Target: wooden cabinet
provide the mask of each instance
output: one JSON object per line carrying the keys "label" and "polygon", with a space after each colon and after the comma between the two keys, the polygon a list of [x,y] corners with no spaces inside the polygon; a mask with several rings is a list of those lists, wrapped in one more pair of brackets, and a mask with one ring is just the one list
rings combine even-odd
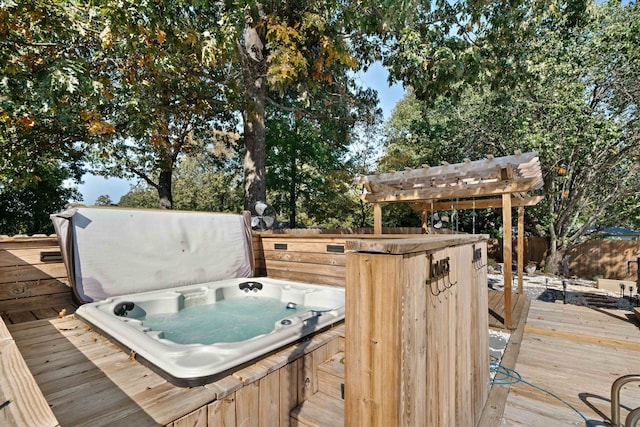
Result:
{"label": "wooden cabinet", "polygon": [[347,242],[345,395],[345,426],[476,426],[488,394],[489,380],[488,315],[486,261],[486,236],[450,235],[397,240],[356,240]]}

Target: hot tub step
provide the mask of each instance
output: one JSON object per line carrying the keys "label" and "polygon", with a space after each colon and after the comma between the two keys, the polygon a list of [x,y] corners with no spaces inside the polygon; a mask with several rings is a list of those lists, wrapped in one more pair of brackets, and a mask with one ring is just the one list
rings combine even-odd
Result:
{"label": "hot tub step", "polygon": [[291,427],[337,427],[344,426],[344,401],[330,396],[322,392],[318,392],[297,407],[292,410],[290,414],[290,419]]}
{"label": "hot tub step", "polygon": [[339,352],[330,359],[319,365],[317,374],[319,391],[338,399],[343,399],[343,388],[345,372],[344,369],[344,358],[345,356],[343,352]]}

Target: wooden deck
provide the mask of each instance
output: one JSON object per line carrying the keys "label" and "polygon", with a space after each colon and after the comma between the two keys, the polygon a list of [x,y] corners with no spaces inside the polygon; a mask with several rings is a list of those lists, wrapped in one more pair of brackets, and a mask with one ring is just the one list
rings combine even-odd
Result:
{"label": "wooden deck", "polygon": [[56,318],[60,315],[69,315],[74,313],[77,308],[77,304],[73,300],[71,294],[70,288],[67,295],[57,295],[49,300],[41,299],[42,302],[40,306],[32,306],[25,304],[19,304],[23,301],[18,300],[14,308],[10,310],[3,311],[0,316],[6,325],[10,325],[28,322],[38,320],[43,320]]}
{"label": "wooden deck", "polygon": [[5,324],[16,324],[40,319],[55,318],[64,309],[67,314],[72,314],[77,307],[72,298],[66,269],[59,255],[59,249],[57,237],[53,236],[18,236],[12,237],[0,236],[0,316]]}
{"label": "wooden deck", "polygon": [[[220,406],[232,402],[224,396],[233,395],[238,387],[273,368],[261,361],[258,367],[248,367],[218,382],[203,387],[185,388],[174,387],[141,364],[130,361],[124,352],[80,321],[68,318],[9,325],[3,336],[3,353],[16,343],[27,364],[20,369],[30,369],[37,384],[28,384],[44,395],[45,406],[39,410],[34,403],[33,419],[40,422],[50,407],[56,417],[40,425],[105,425],[115,421],[134,422],[138,425],[183,425],[178,419],[199,407],[205,408],[203,417],[224,416],[226,410]],[[502,363],[513,368],[527,381],[553,393],[570,403],[583,413],[592,426],[605,425],[610,416],[610,388],[613,381],[621,375],[640,372],[636,365],[640,359],[640,330],[631,313],[623,311],[527,300],[523,298],[515,303],[522,306],[515,311],[524,315],[518,329],[514,330]],[[524,383],[508,386],[493,386],[487,405],[494,407],[491,413],[481,419],[480,426],[584,426],[585,422],[578,414],[555,398]],[[630,409],[640,406],[640,389],[636,384],[623,388],[621,417],[623,421]],[[501,296],[500,292],[490,291],[491,308],[495,311]],[[15,369],[12,360],[21,358],[5,358],[9,368]],[[239,393],[233,404],[239,405],[243,395]],[[235,414],[242,414],[245,409],[236,407]]]}
{"label": "wooden deck", "polygon": [[43,395],[45,399],[33,399],[41,406],[36,406],[27,402],[14,402],[18,396],[5,396],[6,401],[17,408],[16,416],[32,418],[10,422],[6,425],[93,426],[123,424],[140,426],[165,425],[174,427],[190,425],[237,425],[253,425],[259,419],[275,420],[273,425],[278,425],[281,419],[288,419],[290,410],[310,396],[317,387],[317,381],[312,372],[313,368],[342,349],[338,342],[345,326],[337,326],[310,339],[290,346],[257,362],[242,367],[231,374],[205,386],[186,388],[174,386],[145,366],[83,322],[71,316],[60,319],[44,320],[11,325],[5,331],[6,341],[20,349],[15,359],[22,362],[22,366],[8,365],[16,376],[31,377],[30,384],[36,395]]}
{"label": "wooden deck", "polygon": [[[589,421],[589,425],[607,425],[610,415],[610,389],[614,380],[620,376],[640,372],[640,330],[629,312],[538,301],[532,300],[521,342],[517,342],[520,351],[514,368],[525,380],[555,394],[577,408]],[[521,382],[511,386],[501,422],[501,426],[585,426],[586,422],[574,411],[555,398],[527,384]],[[629,410],[640,406],[640,389],[636,383],[624,387],[621,394],[621,419],[624,420]],[[517,333],[511,337],[519,341]]]}
{"label": "wooden deck", "polygon": [[504,319],[504,292],[490,289],[488,291],[489,321],[489,327],[500,329],[509,329],[513,330],[517,329],[521,322],[526,319],[526,312],[525,307],[527,300],[526,296],[514,292],[511,296],[512,312],[512,324],[510,328],[506,327]]}

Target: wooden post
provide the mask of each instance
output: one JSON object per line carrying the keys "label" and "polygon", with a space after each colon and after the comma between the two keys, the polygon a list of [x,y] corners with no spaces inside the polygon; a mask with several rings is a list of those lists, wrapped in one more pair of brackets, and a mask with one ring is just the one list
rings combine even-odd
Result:
{"label": "wooden post", "polygon": [[381,204],[376,202],[373,206],[374,220],[374,234],[382,234],[382,213]]}
{"label": "wooden post", "polygon": [[422,234],[428,234],[428,211],[426,210],[422,210],[421,214],[422,224]]}
{"label": "wooden post", "polygon": [[523,281],[524,259],[524,207],[519,205],[518,210],[518,225],[517,248],[517,258],[518,280],[518,293],[520,296],[523,295]]}
{"label": "wooden post", "polygon": [[511,281],[512,283],[512,234],[511,230],[512,226],[511,205],[511,194],[503,194],[502,197],[503,223],[503,256],[504,270],[503,274],[504,280],[504,315],[505,325],[508,329],[512,327],[512,308],[511,304],[512,296]]}

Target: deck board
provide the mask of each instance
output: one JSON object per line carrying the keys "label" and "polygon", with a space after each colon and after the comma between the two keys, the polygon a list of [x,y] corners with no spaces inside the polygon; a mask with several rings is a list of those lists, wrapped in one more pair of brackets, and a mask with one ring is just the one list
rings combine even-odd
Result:
{"label": "deck board", "polygon": [[14,340],[4,322],[0,320],[0,425],[13,426],[23,425],[36,426],[59,426],[58,421],[48,405],[43,394],[23,358]]}
{"label": "deck board", "polygon": [[182,388],[173,386],[143,365],[129,359],[128,355],[107,339],[94,331],[81,321],[72,317],[33,322],[28,324],[9,325],[9,329],[34,377],[61,425],[112,425],[119,420],[135,421],[136,426],[166,424],[216,399],[216,390],[209,387]]}
{"label": "deck board", "polygon": [[69,315],[75,312],[77,305],[73,300],[70,287],[67,292],[59,293],[51,295],[43,295],[36,297],[15,299],[2,301],[0,308],[0,315],[5,324],[10,325],[22,324],[38,320],[57,318],[64,309],[63,314]]}
{"label": "deck board", "polygon": [[0,411],[0,425],[7,426],[59,426],[54,414],[49,407],[46,400],[20,354],[15,342],[8,338],[2,338],[0,342],[0,388],[0,403],[3,407]]}
{"label": "deck board", "polygon": [[[533,301],[532,300],[515,369],[525,380],[554,393],[574,406],[596,425],[601,425],[610,418],[610,389],[614,380],[623,374],[638,373],[637,362],[640,358],[640,330],[635,322],[628,320],[627,311],[593,308],[568,304]],[[553,425],[584,426],[585,422],[578,414],[555,398],[524,383],[518,383],[510,387],[501,426],[525,425],[533,427]],[[640,407],[640,389],[636,383],[622,389],[622,421],[627,416],[628,408]]]}
{"label": "deck board", "polygon": [[[484,427],[493,427],[499,424],[503,416],[506,400],[509,393],[509,385],[493,385],[490,390],[487,400],[479,421],[477,426]],[[507,346],[501,360],[501,365],[511,369],[515,367],[518,357],[526,323],[521,320],[516,330],[511,333]],[[526,299],[522,314],[526,318],[530,305],[530,301]]]}
{"label": "deck board", "polygon": [[[337,352],[337,337],[344,334],[344,326],[340,325],[301,342],[284,348],[278,352],[238,370],[232,374],[205,386],[183,388],[174,386],[145,366],[134,360],[119,347],[72,315],[59,319],[42,320],[12,325],[0,330],[0,338],[6,335],[5,341],[15,342],[21,353],[23,362],[37,384],[34,388],[43,395],[46,410],[53,411],[51,418],[59,421],[60,426],[96,426],[134,423],[136,427],[161,425],[186,425],[208,413],[207,406],[212,405],[212,418],[221,398],[226,402],[229,394],[236,413],[245,416],[247,420],[256,420],[258,404],[268,405],[270,413],[275,413],[276,396],[264,396],[254,402],[256,387],[272,392],[278,374],[277,369],[298,357],[311,357],[322,350],[328,341],[335,339]],[[232,393],[241,390],[243,384],[254,380],[244,392],[251,394],[250,399],[240,399]],[[236,404],[241,400],[245,406],[238,409]],[[268,418],[275,420],[280,418],[279,413]]]}
{"label": "deck board", "polygon": [[[493,328],[503,329],[507,329],[504,323],[504,316],[505,312],[504,307],[504,293],[500,291],[489,289],[488,294],[489,320],[489,326]],[[510,329],[516,330],[521,321],[524,321],[523,314],[527,299],[525,295],[521,295],[514,292],[512,295],[511,305],[512,303],[512,325]]]}

